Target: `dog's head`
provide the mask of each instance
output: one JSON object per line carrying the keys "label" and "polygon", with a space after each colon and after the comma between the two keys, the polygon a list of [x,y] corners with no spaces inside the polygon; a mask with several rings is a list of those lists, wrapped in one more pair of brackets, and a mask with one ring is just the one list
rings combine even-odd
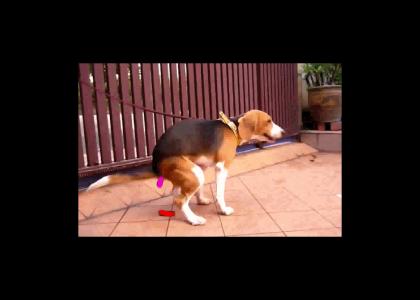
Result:
{"label": "dog's head", "polygon": [[277,139],[281,138],[285,131],[279,126],[273,122],[271,116],[264,112],[259,110],[250,110],[238,119],[239,124],[238,129],[241,139],[246,140],[254,140],[269,142],[273,142]]}

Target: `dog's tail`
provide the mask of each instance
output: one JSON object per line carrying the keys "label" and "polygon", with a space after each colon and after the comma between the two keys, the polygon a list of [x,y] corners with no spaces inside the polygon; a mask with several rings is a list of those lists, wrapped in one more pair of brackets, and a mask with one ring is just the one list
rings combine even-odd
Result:
{"label": "dog's tail", "polygon": [[157,176],[154,172],[150,171],[148,171],[143,173],[130,175],[117,174],[113,175],[109,175],[102,178],[90,185],[86,190],[87,191],[91,191],[91,190],[106,186],[124,183],[137,180],[152,178]]}

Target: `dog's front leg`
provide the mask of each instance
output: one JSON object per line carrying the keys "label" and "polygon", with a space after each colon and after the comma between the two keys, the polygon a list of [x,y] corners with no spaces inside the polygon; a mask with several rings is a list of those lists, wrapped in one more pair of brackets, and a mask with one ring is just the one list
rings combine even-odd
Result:
{"label": "dog's front leg", "polygon": [[220,162],[216,164],[216,199],[222,213],[226,215],[230,215],[234,212],[233,208],[226,206],[225,199],[224,200],[225,184],[228,173],[227,169],[224,166],[224,162]]}

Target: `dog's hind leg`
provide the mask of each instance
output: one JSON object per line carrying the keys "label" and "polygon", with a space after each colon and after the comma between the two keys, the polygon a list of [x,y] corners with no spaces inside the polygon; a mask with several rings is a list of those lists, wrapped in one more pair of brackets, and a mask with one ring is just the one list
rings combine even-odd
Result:
{"label": "dog's hind leg", "polygon": [[194,213],[189,206],[190,198],[200,189],[204,183],[204,174],[200,167],[196,165],[189,160],[181,159],[182,158],[173,157],[161,163],[161,169],[165,177],[171,180],[174,184],[176,186],[180,187],[181,193],[175,197],[174,202],[183,213],[188,222],[194,225],[206,224],[206,219]]}

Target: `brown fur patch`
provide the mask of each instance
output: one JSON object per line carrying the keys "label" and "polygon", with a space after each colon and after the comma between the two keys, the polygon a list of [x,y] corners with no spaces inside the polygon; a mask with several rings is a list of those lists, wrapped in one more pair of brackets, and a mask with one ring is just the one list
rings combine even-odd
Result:
{"label": "brown fur patch", "polygon": [[270,135],[273,124],[271,116],[266,113],[262,111],[256,110],[250,110],[242,117],[238,120],[239,124],[239,129],[238,127],[239,134],[242,139],[250,139],[252,135],[262,135],[266,134]]}
{"label": "brown fur patch", "polygon": [[174,186],[179,186],[181,189],[181,194],[175,198],[175,203],[179,208],[186,201],[188,197],[192,196],[197,190],[200,184],[196,176],[192,171],[194,164],[190,159],[185,156],[177,156],[163,159],[159,166],[161,173],[166,179],[171,181]]}
{"label": "brown fur patch", "polygon": [[[204,169],[210,166],[210,165],[214,165],[216,161],[216,157],[215,153],[203,153],[205,154],[195,155],[185,155],[185,157],[186,157],[194,163],[198,165],[203,169]],[[206,162],[207,163],[203,164],[202,159],[206,160]]]}
{"label": "brown fur patch", "polygon": [[227,169],[235,157],[236,155],[236,151],[237,141],[235,136],[232,131],[228,128],[224,128],[223,137],[223,141],[221,145],[216,154],[216,158],[215,159],[216,163],[219,162],[224,162],[225,169],[226,167]]}

